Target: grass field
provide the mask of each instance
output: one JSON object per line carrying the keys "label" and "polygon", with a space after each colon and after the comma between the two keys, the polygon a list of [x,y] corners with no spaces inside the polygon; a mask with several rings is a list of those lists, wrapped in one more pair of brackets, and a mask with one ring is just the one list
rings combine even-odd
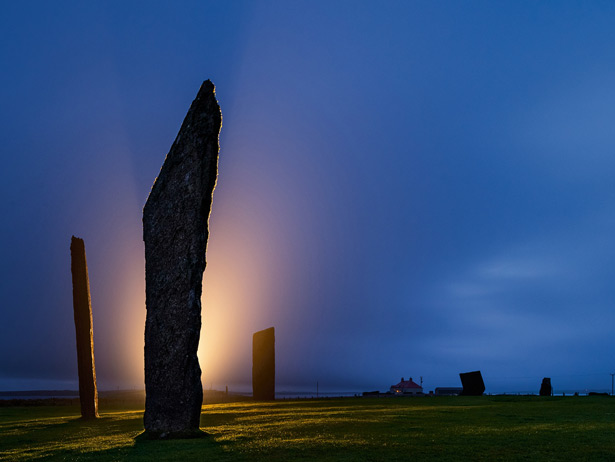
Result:
{"label": "grass field", "polygon": [[142,431],[142,410],[126,408],[101,408],[101,418],[94,422],[83,422],[78,419],[78,408],[70,406],[18,407],[0,407],[0,460],[109,461],[127,460],[144,461],[388,461],[522,460],[577,461],[589,460],[604,461],[615,460],[615,399],[608,397],[486,397],[409,398],[355,398],[257,403],[250,402],[206,405],[203,409],[200,427],[211,435],[204,439],[161,441],[135,439]]}

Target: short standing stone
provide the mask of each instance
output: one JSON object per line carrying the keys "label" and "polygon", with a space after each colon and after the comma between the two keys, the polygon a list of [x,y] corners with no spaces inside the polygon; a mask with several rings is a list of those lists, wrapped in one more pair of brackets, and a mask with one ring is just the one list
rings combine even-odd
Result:
{"label": "short standing stone", "polygon": [[551,379],[546,377],[542,379],[542,381],[539,394],[541,395],[539,396],[551,396],[552,394],[552,390]]}
{"label": "short standing stone", "polygon": [[73,301],[78,367],[79,391],[82,419],[93,419],[98,417],[98,401],[93,343],[93,331],[90,290],[87,264],[84,241],[73,236],[71,240],[71,267],[73,290]]}
{"label": "short standing stone", "polygon": [[145,244],[146,276],[145,378],[146,394],[144,424],[147,434],[154,438],[200,436],[199,425],[203,394],[200,369],[197,354],[201,325],[201,298],[203,273],[206,265],[206,249],[208,237],[208,222],[217,175],[219,143],[218,139],[222,121],[220,108],[216,100],[214,85],[208,80],[203,83],[185,118],[151,191],[143,211],[143,236]]}
{"label": "short standing stone", "polygon": [[270,328],[256,332],[253,336],[253,367],[252,372],[253,398],[257,400],[275,400],[275,338],[274,327]]}
{"label": "short standing stone", "polygon": [[463,388],[461,395],[468,396],[480,396],[485,392],[485,387],[483,379],[480,371],[472,371],[474,372],[459,373]]}

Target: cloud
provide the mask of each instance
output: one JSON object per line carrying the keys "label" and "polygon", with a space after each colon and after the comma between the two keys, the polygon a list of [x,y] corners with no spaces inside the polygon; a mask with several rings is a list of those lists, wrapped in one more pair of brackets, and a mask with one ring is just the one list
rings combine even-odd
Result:
{"label": "cloud", "polygon": [[482,258],[465,260],[463,267],[452,276],[444,279],[433,289],[434,310],[441,326],[435,335],[425,338],[423,344],[434,356],[447,357],[458,367],[485,367],[494,375],[503,374],[507,364],[515,363],[517,368],[545,368],[562,374],[575,361],[575,372],[585,372],[584,368],[607,370],[611,365],[601,352],[610,350],[611,327],[615,321],[612,309],[611,270],[615,249],[611,241],[613,221],[609,212],[589,215],[585,221],[549,234],[540,233],[521,243],[506,246]]}

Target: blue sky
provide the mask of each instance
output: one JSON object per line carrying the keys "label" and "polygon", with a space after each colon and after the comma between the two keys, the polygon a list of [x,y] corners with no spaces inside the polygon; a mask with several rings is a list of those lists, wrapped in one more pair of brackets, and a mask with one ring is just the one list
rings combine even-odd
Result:
{"label": "blue sky", "polygon": [[611,127],[615,116],[615,6],[609,2],[173,2],[38,2],[4,5],[0,19],[2,180],[0,186],[2,259],[0,285],[0,389],[76,386],[69,247],[71,234],[85,239],[90,274],[99,387],[142,386],[143,323],[145,316],[141,208],[201,81],[213,80],[223,113],[219,179],[214,201],[204,286],[201,358],[204,385],[240,387],[250,383],[251,333],[275,325],[278,387],[310,389],[319,380],[321,389],[384,390],[404,376],[423,377],[426,388],[459,385],[458,372],[481,369],[488,391],[538,391],[542,376],[551,376],[555,390],[609,389],[613,362],[615,227],[615,135]]}

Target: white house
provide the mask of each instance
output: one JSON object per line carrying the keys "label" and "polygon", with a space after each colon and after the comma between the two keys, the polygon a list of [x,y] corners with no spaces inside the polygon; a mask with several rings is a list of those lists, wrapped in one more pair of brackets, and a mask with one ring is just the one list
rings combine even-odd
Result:
{"label": "white house", "polygon": [[419,385],[414,382],[411,377],[409,380],[406,380],[402,377],[400,382],[390,387],[390,392],[396,395],[423,395],[423,388]]}

